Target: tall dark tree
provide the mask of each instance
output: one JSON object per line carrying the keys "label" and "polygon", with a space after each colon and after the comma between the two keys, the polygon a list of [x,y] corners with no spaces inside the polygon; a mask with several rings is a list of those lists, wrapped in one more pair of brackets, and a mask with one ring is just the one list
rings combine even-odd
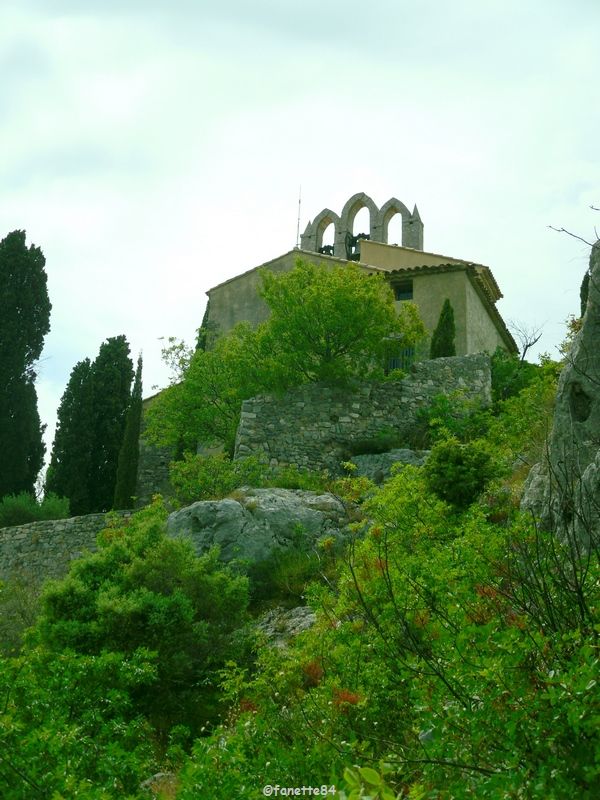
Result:
{"label": "tall dark tree", "polygon": [[87,358],[74,367],[58,411],[58,422],[46,484],[46,490],[68,497],[72,513],[77,515],[112,509],[119,453],[123,438],[133,375],[133,367],[129,355],[129,348],[125,335],[107,339],[101,346],[98,356],[92,364]]}
{"label": "tall dark tree", "polygon": [[40,248],[34,246],[26,247],[26,232],[17,230],[10,233],[0,242],[0,496],[25,491],[33,492],[36,478],[42,465],[45,448],[42,441],[43,427],[40,423],[35,386],[35,364],[41,354],[44,338],[50,327],[49,323],[51,306],[48,295],[44,256]]}
{"label": "tall dark tree", "polygon": [[441,311],[438,323],[433,333],[431,342],[430,353],[430,358],[434,359],[436,358],[454,356],[456,355],[455,338],[455,328],[454,311],[449,299],[446,297]]}
{"label": "tall dark tree", "polygon": [[124,433],[133,375],[133,365],[129,355],[130,351],[125,335],[108,338],[101,346],[99,353],[92,366],[93,402],[94,406],[92,422],[94,437],[91,468],[90,495],[91,511],[106,511],[112,508],[115,489],[118,460]]}
{"label": "tall dark tree", "polygon": [[114,501],[114,508],[119,509],[132,508],[136,489],[142,410],[142,358],[140,354],[137,362],[137,366],[130,404],[127,415],[124,436],[119,454]]}
{"label": "tall dark tree", "polygon": [[90,360],[86,358],[74,367],[59,406],[57,425],[51,459],[46,478],[46,491],[69,498],[71,514],[76,515],[88,513],[91,506],[89,493],[94,435],[92,423],[93,413],[93,393],[92,368]]}

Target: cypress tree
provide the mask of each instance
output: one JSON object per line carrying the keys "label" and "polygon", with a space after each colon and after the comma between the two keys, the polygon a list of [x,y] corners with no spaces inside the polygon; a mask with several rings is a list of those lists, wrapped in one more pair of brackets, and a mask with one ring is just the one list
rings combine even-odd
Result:
{"label": "cypress tree", "polygon": [[0,496],[23,491],[33,492],[37,475],[42,465],[45,448],[42,439],[44,427],[40,424],[35,387],[35,363],[41,355],[44,338],[50,327],[49,322],[51,306],[48,295],[44,256],[40,248],[26,245],[25,231],[16,230],[8,234],[0,243]]}
{"label": "cypress tree", "polygon": [[455,338],[455,325],[453,308],[448,298],[446,298],[441,311],[438,323],[433,333],[431,342],[430,355],[431,359],[456,355]]}
{"label": "cypress tree", "polygon": [[58,411],[58,421],[51,461],[46,480],[46,490],[70,498],[71,513],[76,515],[110,510],[113,502],[119,453],[122,443],[133,375],[133,368],[125,335],[107,339],[101,346],[98,356],[92,364],[87,358],[74,367]]}
{"label": "cypress tree", "polygon": [[139,439],[141,427],[142,409],[142,359],[141,354],[138,358],[130,405],[127,414],[124,436],[119,454],[114,501],[114,508],[118,509],[131,508],[136,489],[139,449]]}
{"label": "cypress tree", "polygon": [[73,515],[87,514],[91,509],[89,492],[94,434],[92,425],[93,411],[93,390],[91,361],[87,358],[76,364],[72,371],[58,410],[58,418],[51,459],[46,478],[46,492],[53,492],[58,495],[69,498],[70,510]]}
{"label": "cypress tree", "polygon": [[99,512],[111,509],[113,505],[119,454],[123,438],[133,376],[133,365],[129,355],[130,350],[125,335],[108,338],[101,346],[99,353],[92,366],[93,404],[93,412],[92,423],[94,436],[89,491],[90,495],[91,511]]}

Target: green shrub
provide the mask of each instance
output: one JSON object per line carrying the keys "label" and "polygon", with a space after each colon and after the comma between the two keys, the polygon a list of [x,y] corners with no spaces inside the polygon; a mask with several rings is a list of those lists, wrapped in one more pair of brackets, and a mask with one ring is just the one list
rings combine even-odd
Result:
{"label": "green shrub", "polygon": [[457,508],[465,508],[477,499],[491,479],[498,476],[500,470],[498,463],[486,442],[482,440],[475,440],[462,445],[454,436],[440,442],[433,447],[431,454],[424,467],[424,471],[427,487],[439,497]]}
{"label": "green shrub", "polygon": [[276,467],[269,469],[265,475],[263,485],[277,488],[294,489],[318,492],[320,493],[328,490],[329,480],[329,475],[325,472],[317,472],[291,465],[284,467]]}
{"label": "green shrub", "polygon": [[437,442],[452,436],[463,442],[484,436],[489,424],[490,413],[482,405],[481,401],[467,396],[464,391],[458,390],[448,394],[436,395],[428,405],[417,412],[417,423],[412,435],[411,445],[421,447],[429,447]]}
{"label": "green shrub", "polygon": [[25,492],[15,495],[9,495],[4,497],[0,503],[0,528],[20,525],[36,521],[68,518],[70,513],[69,508],[69,500],[50,493],[39,503],[32,494]]}
{"label": "green shrub", "polygon": [[244,625],[248,596],[248,579],[233,574],[219,562],[216,550],[197,558],[189,541],[167,538],[165,532],[166,511],[159,502],[132,516],[128,523],[117,522],[98,536],[99,551],[74,562],[66,579],[47,582],[42,597],[41,613],[31,637],[55,653],[70,651],[85,655],[98,655],[108,651],[132,656],[141,649],[151,652],[155,663],[156,678],[151,688],[138,692],[132,701],[134,714],[144,714],[163,740],[173,725],[184,724],[196,729],[218,711],[218,700],[212,677],[227,659],[244,653],[242,644],[237,643],[237,631]]}
{"label": "green shrub", "polygon": [[16,655],[20,650],[24,631],[34,624],[39,608],[39,599],[40,589],[35,581],[23,575],[23,576],[14,577],[4,582],[0,582],[0,653],[7,655]]}
{"label": "green shrub", "polygon": [[255,456],[232,461],[224,454],[219,454],[206,456],[186,454],[183,460],[171,463],[170,478],[177,501],[183,505],[188,505],[196,501],[205,500],[221,499],[240,486],[247,485],[255,487],[263,485],[263,476],[266,469]]}
{"label": "green shrub", "polygon": [[170,477],[177,501],[184,506],[200,500],[222,499],[243,486],[250,486],[254,488],[271,487],[321,492],[326,491],[329,479],[326,472],[316,472],[290,465],[285,467],[270,467],[263,463],[258,456],[251,456],[232,461],[227,455],[221,454],[207,456],[186,454],[183,460],[171,463]]}
{"label": "green shrub", "polygon": [[505,400],[516,395],[538,378],[542,367],[522,360],[516,355],[508,353],[501,348],[497,348],[491,358],[492,398],[494,402]]}

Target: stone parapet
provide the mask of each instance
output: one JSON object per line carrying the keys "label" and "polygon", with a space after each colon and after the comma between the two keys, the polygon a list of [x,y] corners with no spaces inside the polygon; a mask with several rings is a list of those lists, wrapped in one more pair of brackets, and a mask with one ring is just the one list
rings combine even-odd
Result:
{"label": "stone parapet", "polygon": [[311,469],[327,469],[334,475],[340,471],[340,462],[348,457],[348,451],[359,442],[374,440],[390,433],[399,439],[409,439],[417,418],[417,412],[431,403],[435,396],[460,391],[466,397],[486,405],[491,402],[491,373],[489,356],[482,354],[436,359],[415,364],[411,373],[401,381],[359,384],[351,390],[311,383],[289,391],[284,396],[262,395],[243,402],[237,434],[234,459],[259,453],[273,466],[294,466]]}

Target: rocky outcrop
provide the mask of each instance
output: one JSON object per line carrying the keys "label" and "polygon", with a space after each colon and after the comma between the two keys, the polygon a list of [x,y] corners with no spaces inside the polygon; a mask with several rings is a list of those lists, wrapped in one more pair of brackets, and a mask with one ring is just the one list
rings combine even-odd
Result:
{"label": "rocky outcrop", "polygon": [[422,467],[430,453],[429,450],[394,449],[383,453],[375,454],[367,454],[354,456],[350,459],[357,466],[356,475],[362,477],[367,477],[378,485],[389,478],[391,474],[391,468],[396,464],[405,464]]}
{"label": "rocky outcrop", "polygon": [[585,546],[598,545],[600,538],[600,242],[596,242],[591,254],[589,296],[581,330],[574,342],[559,382],[552,430],[548,441],[547,456],[543,462],[534,466],[526,482],[521,508],[533,513],[541,522],[544,527],[557,533],[559,537]]}
{"label": "rocky outcrop", "polygon": [[298,490],[244,488],[236,491],[232,497],[216,501],[200,501],[173,513],[168,518],[167,531],[170,536],[190,538],[198,555],[214,546],[219,545],[221,560],[253,565],[265,561],[278,551],[293,548],[309,549],[326,536],[341,540],[345,538],[349,520],[343,503],[333,495]]}
{"label": "rocky outcrop", "polygon": [[268,611],[258,619],[256,626],[265,636],[269,645],[276,647],[286,647],[290,640],[297,635],[313,626],[316,621],[316,614],[308,606],[301,606],[290,609],[285,609],[279,606]]}

